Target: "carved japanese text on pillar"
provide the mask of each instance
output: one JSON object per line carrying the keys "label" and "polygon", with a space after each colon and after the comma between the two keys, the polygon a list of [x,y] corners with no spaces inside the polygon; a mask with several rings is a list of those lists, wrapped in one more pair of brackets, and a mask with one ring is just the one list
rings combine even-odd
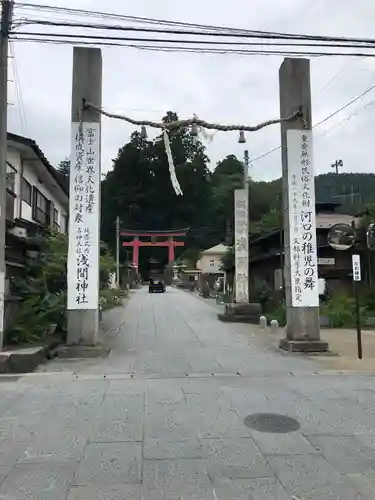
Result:
{"label": "carved japanese text on pillar", "polygon": [[235,190],[235,288],[236,302],[248,302],[249,298],[248,285],[249,276],[248,275],[248,194],[246,189]]}
{"label": "carved japanese text on pillar", "polygon": [[289,219],[291,252],[291,279],[292,307],[317,307],[319,303],[318,276],[316,231],[315,212],[315,190],[312,151],[312,132],[308,130],[288,130],[287,135]]}
{"label": "carved japanese text on pillar", "polygon": [[99,264],[98,259],[99,252],[100,186],[100,125],[96,123],[72,123],[72,130],[71,168],[70,173],[70,215],[69,238],[68,279],[68,309],[96,309],[98,305]]}

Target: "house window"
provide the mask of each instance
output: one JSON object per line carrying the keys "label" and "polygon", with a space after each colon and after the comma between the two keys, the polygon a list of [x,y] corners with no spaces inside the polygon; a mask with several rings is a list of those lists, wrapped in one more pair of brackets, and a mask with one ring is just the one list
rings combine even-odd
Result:
{"label": "house window", "polygon": [[209,265],[210,267],[214,267],[215,265],[215,260],[210,260]]}
{"label": "house window", "polygon": [[16,174],[16,170],[11,164],[7,162],[6,169],[6,187],[8,191],[14,194],[15,194],[15,188]]}
{"label": "house window", "polygon": [[50,207],[50,202],[38,189],[34,187],[33,190],[33,219],[43,225],[49,226],[51,218]]}
{"label": "house window", "polygon": [[55,208],[53,208],[53,227],[55,231],[60,231],[59,218],[59,214],[57,209]]}
{"label": "house window", "polygon": [[14,210],[15,198],[15,194],[10,192],[11,191],[7,190],[6,195],[6,219],[12,221],[14,220]]}
{"label": "house window", "polygon": [[30,183],[24,178],[22,178],[21,185],[21,199],[26,203],[31,206],[32,204],[32,188]]}
{"label": "house window", "polygon": [[14,219],[15,199],[16,195],[15,191],[16,173],[16,169],[7,161],[6,170],[6,219],[13,221]]}

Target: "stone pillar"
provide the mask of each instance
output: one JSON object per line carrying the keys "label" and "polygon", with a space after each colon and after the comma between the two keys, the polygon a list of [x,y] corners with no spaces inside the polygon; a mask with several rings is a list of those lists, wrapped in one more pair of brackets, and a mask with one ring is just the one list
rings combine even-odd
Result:
{"label": "stone pillar", "polygon": [[[80,130],[85,139],[85,154],[80,158],[73,156],[70,186],[70,202],[71,212],[75,211],[75,196],[80,196],[76,203],[86,203],[83,195],[85,189],[76,178],[86,179],[87,175],[94,176],[99,185],[93,204],[93,209],[97,218],[94,225],[92,220],[90,223],[94,229],[88,233],[90,238],[86,248],[82,247],[80,251],[86,253],[90,263],[87,272],[91,278],[85,281],[89,288],[84,294],[84,298],[79,305],[74,299],[74,290],[76,286],[83,286],[83,277],[86,270],[77,267],[76,260],[80,254],[86,258],[85,253],[78,253],[76,235],[84,240],[86,229],[78,226],[77,214],[70,213],[68,271],[68,327],[67,344],[74,345],[94,346],[98,340],[99,318],[99,294],[100,224],[100,132],[101,114],[92,108],[83,108],[83,99],[101,108],[102,103],[102,57],[101,50],[97,48],[90,48],[74,47],[73,54],[72,115],[72,130],[76,136],[75,129]],[[93,164],[87,162],[88,155],[91,154],[91,127],[95,127],[99,130],[96,138],[97,156],[94,162],[95,168],[88,173],[89,166]],[[78,160],[83,164],[79,166],[85,170],[79,175]],[[76,147],[76,137],[72,137],[72,149]],[[87,309],[82,308],[87,299]],[[77,151],[73,149],[72,155],[77,155]],[[78,282],[78,272],[80,281]],[[97,276],[93,275],[97,272]]]}
{"label": "stone pillar", "polygon": [[311,114],[310,69],[310,63],[308,59],[299,59],[285,58],[279,72],[280,100],[280,117],[286,117],[297,111],[302,111],[305,122],[302,125],[302,120],[297,120],[281,123],[282,176],[283,208],[284,248],[284,260],[285,292],[287,319],[286,337],[280,341],[280,348],[290,351],[319,352],[328,350],[328,344],[320,339],[319,307],[292,307],[291,250],[289,218],[288,180],[287,131],[291,129],[300,129],[305,128],[310,131],[312,119]]}

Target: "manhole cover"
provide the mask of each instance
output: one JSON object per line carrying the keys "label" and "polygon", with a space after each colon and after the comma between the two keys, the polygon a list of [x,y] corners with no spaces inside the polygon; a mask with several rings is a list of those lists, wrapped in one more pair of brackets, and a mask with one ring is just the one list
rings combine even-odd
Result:
{"label": "manhole cover", "polygon": [[287,433],[291,432],[296,431],[301,427],[297,420],[282,414],[262,413],[257,413],[255,414],[249,415],[245,418],[244,422],[246,426],[252,429],[256,430],[260,432],[271,433]]}

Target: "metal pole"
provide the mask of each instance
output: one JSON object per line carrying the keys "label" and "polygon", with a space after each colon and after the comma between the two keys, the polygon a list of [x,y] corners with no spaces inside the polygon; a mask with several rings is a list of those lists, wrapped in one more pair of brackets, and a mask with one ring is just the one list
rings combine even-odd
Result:
{"label": "metal pole", "polygon": [[1,117],[0,122],[0,351],[3,347],[4,333],[4,305],[6,265],[5,258],[6,219],[6,173],[7,151],[7,93],[8,71],[8,62],[9,34],[11,27],[12,19],[13,1],[2,0],[1,5],[0,55],[0,113]]}
{"label": "metal pole", "polygon": [[246,150],[244,152],[244,188],[247,189],[248,189],[248,179],[249,161],[249,152],[250,151]]}
{"label": "metal pole", "polygon": [[358,282],[354,281],[355,304],[356,316],[356,321],[357,339],[358,359],[362,359],[362,342],[361,321],[360,309],[359,296],[359,291]]}
{"label": "metal pole", "polygon": [[117,288],[120,288],[120,219],[118,215],[116,218],[116,280]]}
{"label": "metal pole", "polygon": [[339,160],[337,160],[330,166],[335,169],[336,179],[336,186],[337,196],[339,196],[340,189],[339,174],[339,167],[343,167],[343,160],[341,159]]}

